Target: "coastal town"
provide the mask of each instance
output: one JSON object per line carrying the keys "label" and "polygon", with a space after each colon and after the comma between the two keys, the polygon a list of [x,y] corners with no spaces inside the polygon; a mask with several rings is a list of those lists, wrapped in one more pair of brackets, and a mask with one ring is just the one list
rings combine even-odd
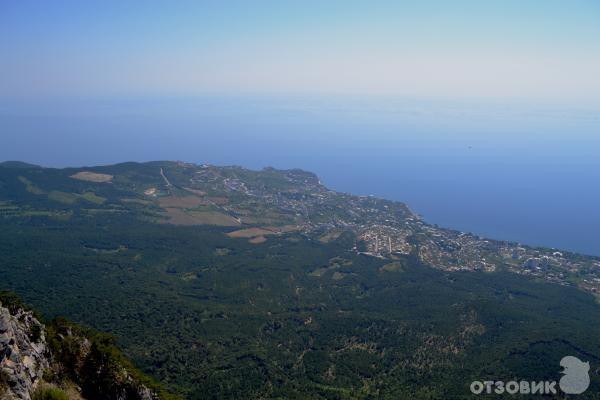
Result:
{"label": "coastal town", "polygon": [[189,185],[203,191],[228,198],[228,204],[221,206],[222,210],[244,223],[260,222],[260,216],[249,215],[247,210],[252,209],[271,216],[270,223],[296,227],[285,232],[299,231],[308,236],[332,237],[331,232],[350,231],[356,238],[352,251],[368,256],[389,259],[416,255],[421,263],[447,271],[478,271],[489,272],[504,270],[562,285],[576,286],[591,293],[600,294],[600,258],[576,254],[548,248],[535,248],[518,243],[488,239],[470,233],[437,227],[424,221],[403,203],[380,199],[370,196],[357,196],[327,189],[314,174],[299,170],[288,170],[282,171],[269,168],[259,171],[251,171],[238,167],[193,166],[189,164],[185,167],[194,169]]}

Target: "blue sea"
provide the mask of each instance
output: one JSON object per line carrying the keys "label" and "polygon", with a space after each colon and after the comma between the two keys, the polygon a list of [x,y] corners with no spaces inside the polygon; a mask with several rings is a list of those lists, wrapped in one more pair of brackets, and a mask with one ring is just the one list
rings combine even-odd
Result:
{"label": "blue sea", "polygon": [[94,165],[133,160],[175,160],[222,165],[233,164],[255,169],[271,166],[279,168],[300,168],[316,172],[327,186],[340,191],[383,197],[404,202],[429,222],[493,238],[600,255],[600,115],[597,109],[539,104],[386,98],[340,97],[225,97],[209,96],[198,98],[138,98],[0,102],[0,160],[20,160],[53,167]]}

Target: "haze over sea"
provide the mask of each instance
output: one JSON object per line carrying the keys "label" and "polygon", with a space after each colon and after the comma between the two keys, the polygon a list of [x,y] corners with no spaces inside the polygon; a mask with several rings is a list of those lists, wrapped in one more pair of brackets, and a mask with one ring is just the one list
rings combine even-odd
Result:
{"label": "haze over sea", "polygon": [[219,97],[155,99],[148,98],[12,103],[4,103],[0,109],[1,160],[21,160],[52,167],[106,164],[126,161],[175,160],[222,165],[233,164],[255,169],[271,166],[279,168],[300,168],[316,172],[327,186],[336,190],[403,201],[429,222],[494,238],[600,255],[600,115],[591,109],[515,104],[511,106],[489,103],[433,101],[376,97]]}

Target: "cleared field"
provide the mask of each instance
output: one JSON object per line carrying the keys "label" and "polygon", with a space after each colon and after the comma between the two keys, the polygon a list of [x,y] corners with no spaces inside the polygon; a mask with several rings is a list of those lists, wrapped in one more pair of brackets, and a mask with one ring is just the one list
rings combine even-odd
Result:
{"label": "cleared field", "polygon": [[148,205],[153,203],[151,201],[134,198],[123,198],[119,200],[124,203],[133,203],[135,204]]}
{"label": "cleared field", "polygon": [[191,272],[187,272],[182,275],[182,280],[187,282],[198,279],[198,275],[195,273]]}
{"label": "cleared field", "polygon": [[394,262],[386,264],[380,268],[380,271],[385,272],[394,272],[403,271],[403,267],[401,263],[399,262]]}
{"label": "cleared field", "polygon": [[111,175],[91,172],[89,171],[82,171],[70,176],[71,178],[86,181],[99,183],[103,183],[112,182],[113,176]]}
{"label": "cleared field", "polygon": [[25,186],[27,191],[33,194],[40,195],[45,194],[45,191],[39,188],[26,178],[22,176],[17,177]]}
{"label": "cleared field", "polygon": [[263,228],[274,233],[285,233],[297,231],[301,229],[301,227],[297,225],[285,225],[281,226],[267,226]]}
{"label": "cleared field", "polygon": [[179,208],[167,208],[166,211],[168,219],[164,222],[171,224],[178,225],[206,225],[229,226],[239,226],[241,223],[234,218],[222,213],[214,211],[198,212],[186,212]]}
{"label": "cleared field", "polygon": [[205,196],[206,194],[206,192],[197,189],[187,188],[189,187],[184,187],[185,190],[196,195],[201,196]]}
{"label": "cleared field", "polygon": [[0,213],[3,212],[15,212],[19,210],[20,208],[17,206],[7,202],[1,202],[0,200]]}
{"label": "cleared field", "polygon": [[332,279],[337,281],[343,279],[347,274],[336,271],[336,272],[333,273],[332,278]]}
{"label": "cleared field", "polygon": [[264,236],[258,236],[249,240],[249,243],[255,244],[259,244],[263,243],[267,241],[267,238]]}
{"label": "cleared field", "polygon": [[172,196],[162,197],[158,200],[159,204],[162,208],[192,208],[196,207],[200,205],[204,205],[208,204],[206,201],[196,196],[184,196],[180,197]]}
{"label": "cleared field", "polygon": [[309,273],[310,276],[319,277],[320,277],[326,273],[329,269],[330,268],[323,267],[321,268],[319,268]]}
{"label": "cleared field", "polygon": [[97,195],[93,192],[85,192],[84,194],[80,196],[82,198],[86,200],[95,204],[101,204],[105,203],[107,199],[103,197]]}
{"label": "cleared field", "polygon": [[52,191],[48,194],[48,198],[52,200],[66,204],[72,204],[76,202],[80,199],[83,199],[89,202],[99,205],[105,203],[107,199],[103,197],[98,196],[92,192],[86,192],[83,194],[71,193],[59,191]]}
{"label": "cleared field", "polygon": [[274,231],[262,228],[246,228],[248,229],[243,229],[231,232],[226,235],[233,238],[250,238],[267,235],[273,234],[277,233]]}
{"label": "cleared field", "polygon": [[48,199],[65,204],[75,204],[80,198],[95,204],[103,204],[107,199],[97,195],[93,192],[89,191],[82,194],[65,192],[56,190],[53,190],[47,193],[42,189],[38,187],[25,177],[21,176],[17,178],[25,185],[27,191],[36,195],[43,195],[47,194]]}
{"label": "cleared field", "polygon": [[217,256],[226,256],[230,254],[231,252],[231,250],[227,248],[217,248],[216,250],[215,248],[214,254]]}
{"label": "cleared field", "polygon": [[128,250],[127,247],[121,245],[120,247],[109,249],[104,249],[86,246],[83,247],[87,250],[89,250],[97,253],[108,254],[114,254]]}
{"label": "cleared field", "polygon": [[208,200],[213,203],[219,205],[225,205],[229,203],[229,199],[226,197],[208,197]]}
{"label": "cleared field", "polygon": [[[335,257],[329,260],[329,266],[325,267],[318,268],[308,274],[311,276],[316,277],[321,277],[330,270],[334,270],[338,269],[343,266],[350,266],[354,263],[352,261],[341,257]],[[339,280],[344,278],[347,274],[335,271],[332,277],[335,280]]]}
{"label": "cleared field", "polygon": [[65,221],[70,219],[73,214],[71,211],[63,212],[65,211],[55,211],[33,210],[26,210],[28,211],[23,211],[18,214],[15,214],[15,216],[20,217],[48,217],[56,220],[60,220]]}
{"label": "cleared field", "polygon": [[235,207],[231,209],[238,214],[244,216],[243,219],[246,223],[250,224],[266,226],[272,225],[275,226],[279,226],[295,222],[295,220],[292,216],[273,209],[266,209],[260,208],[254,209],[250,209],[243,207]]}
{"label": "cleared field", "polygon": [[97,215],[102,213],[111,214],[125,213],[129,212],[128,210],[124,209],[118,209],[114,208],[106,209],[87,209],[87,208],[83,210],[85,213]]}
{"label": "cleared field", "polygon": [[328,243],[337,239],[341,236],[342,232],[343,231],[334,231],[336,230],[328,232],[320,237],[319,236],[319,241],[322,243]]}
{"label": "cleared field", "polygon": [[229,237],[236,238],[256,238],[262,236],[278,234],[296,231],[300,229],[300,227],[296,225],[284,225],[286,226],[275,227],[277,226],[257,227],[243,229],[231,232],[227,234]]}
{"label": "cleared field", "polygon": [[79,196],[75,194],[71,193],[53,190],[48,194],[48,198],[55,201],[65,204],[72,204],[76,202],[78,200]]}

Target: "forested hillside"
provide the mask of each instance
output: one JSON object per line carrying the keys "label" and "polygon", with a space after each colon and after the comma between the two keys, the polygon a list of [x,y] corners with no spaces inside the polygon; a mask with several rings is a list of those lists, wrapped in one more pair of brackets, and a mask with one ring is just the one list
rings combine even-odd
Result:
{"label": "forested hillside", "polygon": [[[72,169],[49,169],[14,163],[0,165],[0,288],[14,291],[49,319],[59,315],[116,336],[118,345],[140,370],[189,399],[283,398],[288,399],[395,399],[468,397],[472,380],[498,379],[559,380],[560,358],[571,354],[598,366],[600,359],[600,309],[594,295],[595,258],[508,243],[502,244],[426,225],[403,204],[333,192],[322,186],[315,175],[301,171],[251,171],[236,167],[215,167],[166,162]],[[597,398],[600,386],[595,369],[587,398]],[[546,265],[528,266],[529,258],[545,259]],[[513,255],[510,245],[524,250]]]}

